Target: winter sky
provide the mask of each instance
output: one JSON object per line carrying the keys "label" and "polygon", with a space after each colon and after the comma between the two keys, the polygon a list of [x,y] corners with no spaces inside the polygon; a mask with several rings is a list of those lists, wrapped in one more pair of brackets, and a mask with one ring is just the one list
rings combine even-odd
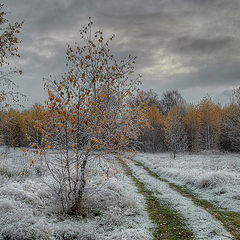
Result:
{"label": "winter sky", "polygon": [[64,73],[66,44],[80,41],[78,32],[88,21],[88,16],[92,17],[95,24],[96,30],[102,30],[107,37],[116,34],[112,47],[119,57],[130,54],[138,56],[136,72],[143,75],[143,89],[152,89],[161,95],[165,90],[178,89],[186,100],[197,103],[203,96],[210,95],[217,101],[226,102],[231,90],[240,84],[240,0],[234,0],[94,0],[2,0],[12,20],[25,20],[21,35],[22,43],[20,47],[21,58],[15,62],[23,71],[23,75],[17,79],[20,90],[30,96],[28,105],[38,102],[43,102],[46,96],[43,90],[43,77]]}

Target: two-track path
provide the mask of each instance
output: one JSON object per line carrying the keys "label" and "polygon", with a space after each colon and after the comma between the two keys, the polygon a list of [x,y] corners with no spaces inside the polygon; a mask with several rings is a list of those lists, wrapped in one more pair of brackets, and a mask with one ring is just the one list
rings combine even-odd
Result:
{"label": "two-track path", "polygon": [[195,239],[208,240],[225,240],[234,239],[230,233],[225,230],[221,222],[220,222],[205,209],[199,206],[195,205],[193,201],[189,198],[185,197],[170,187],[169,184],[152,175],[140,165],[133,161],[129,160],[128,165],[132,172],[132,174],[144,184],[146,188],[153,192],[156,197],[161,201],[168,203],[173,208],[182,215],[186,222],[187,227],[193,232]]}

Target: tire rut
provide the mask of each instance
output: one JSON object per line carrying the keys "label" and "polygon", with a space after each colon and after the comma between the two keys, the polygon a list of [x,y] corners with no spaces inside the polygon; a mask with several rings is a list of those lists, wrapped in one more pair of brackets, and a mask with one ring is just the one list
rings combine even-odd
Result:
{"label": "tire rut", "polygon": [[225,230],[221,222],[220,222],[203,208],[199,206],[196,206],[192,200],[188,198],[183,196],[179,193],[171,188],[168,183],[162,181],[155,177],[150,175],[142,166],[136,166],[133,161],[129,161],[128,165],[136,178],[143,182],[147,189],[156,193],[153,195],[161,201],[169,202],[172,207],[176,210],[183,216],[186,221],[186,223],[190,230],[193,231],[195,238],[201,240],[227,240],[234,239],[230,233]]}

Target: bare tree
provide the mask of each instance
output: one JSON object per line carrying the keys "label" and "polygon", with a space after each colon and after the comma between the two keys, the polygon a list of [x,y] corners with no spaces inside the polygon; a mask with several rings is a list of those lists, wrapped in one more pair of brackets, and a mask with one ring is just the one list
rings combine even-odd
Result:
{"label": "bare tree", "polygon": [[227,113],[223,120],[223,136],[225,141],[228,144],[227,149],[234,151],[239,151],[240,149],[240,109],[235,106],[231,106],[227,111]]}
{"label": "bare tree", "polygon": [[183,117],[181,113],[181,107],[176,106],[172,108],[172,109],[168,114],[168,115],[165,121],[165,133],[166,143],[169,150],[173,153],[174,158],[175,160],[176,153],[180,151],[185,151],[187,148],[187,138],[186,131],[183,120]]}
{"label": "bare tree", "polygon": [[239,151],[240,149],[240,87],[239,87],[233,91],[232,98],[232,102],[230,106],[225,109],[226,114],[225,115],[223,119],[222,136],[222,137],[227,145],[227,149],[234,151]]}
{"label": "bare tree", "polygon": [[[11,24],[6,17],[7,13],[4,9],[4,5],[0,3],[0,110],[1,112],[5,111],[8,107],[17,105],[22,106],[20,103],[20,99],[24,98],[26,101],[26,96],[22,94],[17,90],[15,82],[11,78],[17,74],[21,74],[23,71],[15,69],[9,67],[10,64],[9,59],[13,57],[19,57],[18,50],[18,45],[20,42],[18,35],[22,27],[23,22],[19,23],[18,22]],[[4,118],[1,114],[0,123],[0,131],[3,135],[6,133],[4,127],[7,123],[4,120]],[[4,137],[10,137],[5,135]]]}
{"label": "bare tree", "polygon": [[163,95],[161,100],[160,101],[160,106],[161,112],[165,115],[169,114],[168,113],[173,107],[178,105],[178,106],[182,105],[182,107],[185,103],[185,101],[181,95],[177,90],[169,90],[171,91],[166,91]]}
{"label": "bare tree", "polygon": [[9,105],[9,102],[14,102],[14,103],[18,102],[18,97],[19,99],[20,93],[16,89],[16,85],[12,79],[13,75],[18,73],[22,74],[21,70],[12,69],[8,69],[9,64],[9,58],[16,57],[20,57],[18,50],[18,46],[21,41],[19,40],[18,35],[22,27],[23,22],[20,23],[16,22],[12,24],[8,22],[10,21],[6,17],[6,11],[3,10],[4,5],[0,3],[0,103],[5,107]]}

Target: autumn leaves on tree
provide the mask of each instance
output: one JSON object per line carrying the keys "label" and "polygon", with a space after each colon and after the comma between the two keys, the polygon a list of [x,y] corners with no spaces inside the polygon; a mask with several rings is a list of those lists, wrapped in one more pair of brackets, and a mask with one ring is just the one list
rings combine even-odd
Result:
{"label": "autumn leaves on tree", "polygon": [[[92,28],[93,23],[90,18],[88,25],[80,30],[81,43],[73,46],[68,45],[66,55],[68,71],[59,79],[50,79],[44,82],[49,98],[46,106],[36,105],[30,110],[20,113],[13,110],[2,114],[1,119],[5,127],[1,131],[4,137],[4,142],[9,146],[27,146],[31,148],[23,148],[24,155],[29,153],[30,165],[34,165],[36,158],[46,159],[46,155],[50,151],[52,156],[45,161],[53,180],[54,191],[58,196],[61,203],[63,212],[82,214],[82,201],[87,179],[90,170],[93,171],[97,160],[107,159],[111,162],[114,157],[120,159],[123,152],[134,150],[134,144],[146,123],[145,116],[147,102],[136,105],[134,99],[136,95],[141,95],[138,88],[140,83],[139,78],[132,78],[136,57],[129,56],[120,60],[116,59],[111,52],[109,46],[114,36],[105,41],[102,31],[94,32]],[[18,103],[18,98],[22,95],[15,90],[15,84],[12,80],[12,75],[22,72],[15,69],[6,68],[9,64],[8,59],[12,57],[19,57],[18,50],[19,41],[18,36],[23,23],[9,24],[6,18],[6,11],[1,11],[0,16],[0,39],[1,43],[0,50],[0,81],[1,87],[0,100],[3,108],[10,106],[10,102]],[[110,171],[106,168],[104,173],[108,177]],[[1,10],[4,5],[0,5]],[[114,174],[118,171],[114,169]]]}
{"label": "autumn leaves on tree", "polygon": [[129,151],[134,149],[134,143],[141,132],[141,128],[146,124],[145,115],[147,102],[136,105],[133,100],[136,94],[140,94],[138,87],[140,83],[139,79],[130,78],[134,69],[135,57],[129,56],[120,60],[116,60],[110,50],[109,45],[115,36],[113,36],[105,42],[102,31],[93,32],[91,19],[87,26],[80,31],[81,41],[81,45],[68,46],[66,55],[68,71],[63,75],[61,79],[51,79],[45,82],[45,87],[48,92],[49,97],[46,112],[46,119],[36,123],[35,127],[43,136],[41,144],[37,146],[37,154],[45,155],[49,150],[53,149],[58,150],[56,157],[59,161],[46,162],[54,180],[58,183],[59,187],[58,191],[61,199],[63,210],[77,213],[81,213],[83,195],[86,184],[86,169],[93,156],[98,157],[108,155],[120,157],[125,151]]}
{"label": "autumn leaves on tree", "polygon": [[192,152],[207,151],[239,151],[240,133],[239,128],[240,124],[239,120],[240,104],[240,88],[238,88],[233,91],[232,101],[228,105],[222,106],[213,102],[210,97],[205,97],[197,104],[187,104],[176,89],[165,92],[160,100],[154,92],[150,91],[144,93],[144,98],[148,98],[149,103],[147,117],[150,127],[143,130],[143,133],[140,137],[142,143],[139,145],[139,149],[143,151],[157,152],[164,151],[171,151],[174,157],[177,152],[188,151]]}
{"label": "autumn leaves on tree", "polygon": [[20,104],[19,99],[21,97],[26,97],[22,94],[16,90],[16,85],[12,78],[15,74],[20,74],[23,72],[14,68],[9,68],[9,59],[13,57],[20,57],[18,50],[18,46],[21,41],[19,40],[18,35],[19,34],[23,24],[23,22],[16,22],[13,24],[9,23],[9,21],[6,17],[6,11],[4,11],[4,5],[0,3],[0,103],[3,110],[8,106],[16,104]]}

